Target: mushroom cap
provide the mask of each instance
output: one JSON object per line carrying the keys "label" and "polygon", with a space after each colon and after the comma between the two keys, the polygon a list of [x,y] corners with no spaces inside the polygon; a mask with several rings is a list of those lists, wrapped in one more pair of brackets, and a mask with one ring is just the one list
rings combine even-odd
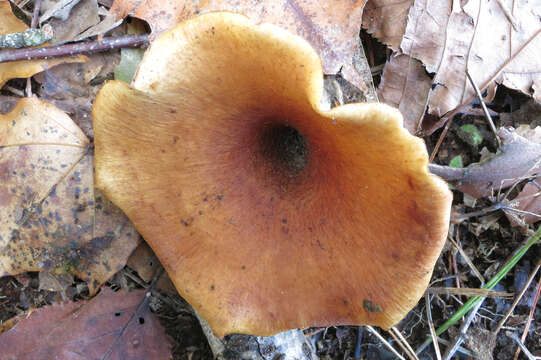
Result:
{"label": "mushroom cap", "polygon": [[423,141],[405,131],[399,111],[381,103],[350,104],[323,111],[319,105],[323,87],[323,76],[319,57],[306,41],[270,24],[254,25],[245,16],[230,13],[208,13],[181,23],[155,40],[144,57],[131,87],[119,81],[108,82],[99,92],[93,110],[95,133],[96,185],[127,214],[163,264],[181,295],[206,319],[218,337],[234,332],[267,336],[290,328],[347,324],[369,324],[389,328],[403,318],[423,294],[447,234],[452,195],[444,182],[428,172],[428,157]]}

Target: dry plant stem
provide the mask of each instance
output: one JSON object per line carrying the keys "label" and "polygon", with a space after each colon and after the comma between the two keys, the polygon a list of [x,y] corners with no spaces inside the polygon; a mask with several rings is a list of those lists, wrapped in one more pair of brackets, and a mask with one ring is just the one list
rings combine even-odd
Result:
{"label": "dry plant stem", "polygon": [[494,290],[471,288],[463,288],[441,287],[432,287],[427,289],[427,293],[432,294],[450,295],[451,294],[455,295],[472,296],[482,296],[490,298],[508,298],[512,296],[512,293],[493,291]]}
{"label": "dry plant stem", "polygon": [[[430,163],[429,168],[430,172],[434,174],[439,176],[448,182],[461,180],[464,176],[464,168],[457,168],[448,166],[444,166]],[[436,151],[439,146],[437,144],[431,156],[435,155]],[[448,124],[451,122],[449,120]],[[432,161],[433,159],[429,160]]]}
{"label": "dry plant stem", "polygon": [[504,13],[507,19],[511,24],[514,30],[518,32],[519,30],[520,32],[520,25],[509,9],[502,1],[503,0],[496,0],[496,1]]}
{"label": "dry plant stem", "polygon": [[419,360],[415,353],[412,350],[410,351],[411,348],[400,332],[395,327],[391,327],[389,331],[390,334],[397,343],[410,359],[411,360]]}
{"label": "dry plant stem", "polygon": [[501,145],[501,141],[497,133],[497,131],[489,112],[483,100],[482,94],[472,78],[468,70],[466,70],[466,74],[468,79],[469,79],[471,85],[474,89],[482,108],[488,123],[497,141],[499,148]]}
{"label": "dry plant stem", "polygon": [[41,0],[35,0],[34,2],[34,6],[32,19],[31,24],[31,28],[34,29],[36,28],[38,23],[39,13],[41,5]]}
{"label": "dry plant stem", "polygon": [[408,353],[411,353],[414,359],[418,360],[418,358],[413,349],[410,345],[406,339],[402,334],[396,327],[392,327],[391,330],[395,332],[395,333],[398,337],[405,345],[408,350]]}
{"label": "dry plant stem", "polygon": [[488,214],[489,213],[500,210],[504,209],[504,205],[500,203],[493,205],[478,211],[472,212],[457,216],[453,216],[450,218],[454,221],[459,221],[466,220],[473,217],[483,216]]}
{"label": "dry plant stem", "polygon": [[26,96],[25,95],[24,92],[16,88],[9,85],[5,85],[2,89],[10,92],[17,96],[22,97]]}
{"label": "dry plant stem", "polygon": [[367,325],[366,328],[384,344],[397,358],[401,360],[405,360],[403,356],[399,354],[390,343],[384,338],[371,326]]}
{"label": "dry plant stem", "polygon": [[430,332],[432,339],[437,360],[441,360],[442,359],[436,332],[435,329],[432,318],[431,305],[430,294],[427,292],[426,294],[425,292],[426,310],[427,316]]}
{"label": "dry plant stem", "polygon": [[[522,344],[524,342],[529,331],[531,324],[540,295],[541,291],[541,276],[540,278],[537,285],[535,298],[531,307],[528,319],[522,335],[520,340]],[[520,353],[520,346],[516,351],[514,356],[514,360],[517,360]]]}
{"label": "dry plant stem", "polygon": [[[35,29],[37,25],[39,16],[39,13],[41,5],[41,0],[35,0],[33,14],[31,24],[31,29]],[[26,94],[27,98],[32,96],[32,92],[31,77],[28,77],[26,83]]]}
{"label": "dry plant stem", "polygon": [[[448,120],[433,150],[430,156],[429,161],[431,163],[432,163],[439,150],[440,147],[450,127],[452,122],[452,118]],[[433,164],[429,164],[429,166],[431,165]]]}
{"label": "dry plant stem", "polygon": [[[457,349],[457,352],[461,353],[474,359],[478,357],[473,353],[467,349],[463,347],[459,346]],[[448,346],[452,343],[451,342],[440,337],[437,337],[438,342],[446,346]]]}
{"label": "dry plant stem", "polygon": [[[476,96],[472,96],[467,99],[461,104],[454,109],[450,111],[442,117],[442,121],[447,123],[442,133],[439,138],[437,143],[430,157],[430,162],[432,162],[436,155],[442,142],[446,135],[450,126],[449,123],[453,117],[468,105]],[[495,73],[479,88],[481,92],[486,89],[503,71],[512,60],[531,42],[541,33],[541,28],[533,34],[528,40],[521,45],[513,55],[509,57]]]}
{"label": "dry plant stem", "polygon": [[485,280],[483,276],[476,267],[473,263],[469,257],[464,251],[460,244],[453,239],[452,236],[447,237],[449,240],[458,251],[466,262],[474,274],[480,281],[482,286],[485,284]]}
{"label": "dry plant stem", "polygon": [[525,355],[529,360],[538,360],[539,358],[534,356],[526,347],[519,337],[514,333],[510,331],[506,331],[506,336],[514,340]]}
{"label": "dry plant stem", "polygon": [[537,265],[530,275],[526,283],[520,293],[516,297],[511,306],[508,310],[504,317],[500,320],[496,327],[493,331],[493,336],[496,336],[499,332],[506,321],[512,313],[514,309],[521,299],[529,287],[531,283],[535,277],[541,266],[541,261],[539,261]]}
{"label": "dry plant stem", "polygon": [[41,59],[45,59],[83,54],[88,54],[122,48],[129,47],[139,47],[148,44],[148,34],[140,34],[138,35],[128,35],[117,37],[112,37],[104,38],[100,41],[92,41],[82,42],[64,45],[25,49],[17,49],[0,51],[0,63],[24,60]]}
{"label": "dry plant stem", "polygon": [[448,360],[452,358],[452,357],[456,352],[458,348],[464,340],[464,338],[470,325],[478,311],[485,299],[483,296],[481,299],[471,311],[464,323],[461,326],[459,335],[452,341],[451,345],[447,348],[443,358],[444,360]]}

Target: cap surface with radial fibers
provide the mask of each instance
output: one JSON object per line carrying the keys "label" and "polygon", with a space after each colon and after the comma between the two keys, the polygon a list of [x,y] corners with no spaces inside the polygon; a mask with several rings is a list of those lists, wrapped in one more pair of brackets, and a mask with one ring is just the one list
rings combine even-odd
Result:
{"label": "cap surface with radial fibers", "polygon": [[267,336],[290,328],[347,324],[371,324],[387,328],[397,323],[415,304],[425,290],[448,231],[451,196],[446,184],[427,170],[428,159],[424,143],[403,129],[400,111],[382,104],[351,104],[324,111],[319,105],[324,80],[319,57],[306,41],[270,24],[254,25],[245,16],[229,13],[209,13],[184,22],[157,38],[145,55],[132,86],[118,81],[107,82],[98,95],[93,110],[95,133],[96,185],[127,214],[161,261],[181,295],[205,318],[219,337],[232,332]]}

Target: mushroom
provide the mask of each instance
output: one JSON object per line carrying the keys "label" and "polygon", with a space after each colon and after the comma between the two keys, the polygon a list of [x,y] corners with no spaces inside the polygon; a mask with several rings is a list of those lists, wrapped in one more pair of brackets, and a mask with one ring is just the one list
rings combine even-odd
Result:
{"label": "mushroom", "polygon": [[399,111],[386,105],[373,103],[349,104],[324,111],[319,105],[324,81],[319,57],[306,41],[270,24],[255,25],[242,15],[221,12],[202,15],[181,23],[155,40],[145,55],[131,87],[123,82],[109,81],[99,92],[93,110],[95,132],[96,186],[127,214],[163,264],[180,294],[201,314],[219,337],[232,332],[266,336],[292,328],[346,324],[369,324],[389,328],[403,318],[423,294],[447,234],[451,197],[445,182],[428,172],[428,159],[424,142],[405,131]]}

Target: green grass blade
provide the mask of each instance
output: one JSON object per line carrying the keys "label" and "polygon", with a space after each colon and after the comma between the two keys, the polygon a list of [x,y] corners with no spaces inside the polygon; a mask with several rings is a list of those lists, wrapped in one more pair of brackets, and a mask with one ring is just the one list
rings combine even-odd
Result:
{"label": "green grass blade", "polygon": [[[517,263],[525,254],[531,246],[533,246],[541,237],[541,225],[534,235],[526,241],[524,245],[518,248],[515,253],[504,265],[492,279],[481,288],[485,289],[492,289]],[[482,296],[474,296],[462,305],[457,312],[450,317],[446,322],[436,329],[436,335],[440,335],[457,322],[481,300]],[[433,339],[429,338],[418,348],[416,352],[419,353],[431,343]]]}

